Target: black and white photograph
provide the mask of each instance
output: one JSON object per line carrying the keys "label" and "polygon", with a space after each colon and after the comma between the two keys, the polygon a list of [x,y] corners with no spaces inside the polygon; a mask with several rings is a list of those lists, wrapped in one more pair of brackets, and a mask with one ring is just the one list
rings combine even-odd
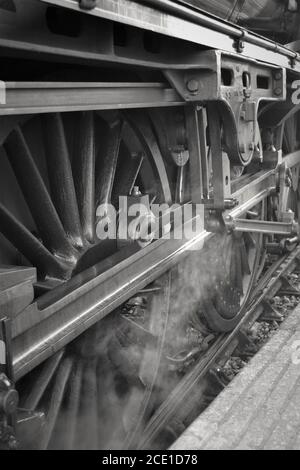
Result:
{"label": "black and white photograph", "polygon": [[132,469],[140,465],[203,465],[202,451],[300,450],[300,0],[0,0],[0,456],[25,451],[92,451],[98,465],[119,465]]}

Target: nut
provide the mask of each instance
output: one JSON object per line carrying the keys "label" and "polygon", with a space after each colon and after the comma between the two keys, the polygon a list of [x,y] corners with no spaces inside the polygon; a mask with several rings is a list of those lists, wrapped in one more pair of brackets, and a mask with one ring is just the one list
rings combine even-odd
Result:
{"label": "nut", "polygon": [[282,89],[279,87],[278,87],[274,89],[273,92],[275,96],[281,96],[282,94]]}

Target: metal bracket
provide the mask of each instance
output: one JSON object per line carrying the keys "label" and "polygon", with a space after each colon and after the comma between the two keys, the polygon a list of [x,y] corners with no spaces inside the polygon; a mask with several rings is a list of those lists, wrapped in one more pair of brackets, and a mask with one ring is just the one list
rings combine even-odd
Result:
{"label": "metal bracket", "polygon": [[234,41],[234,47],[238,53],[242,53],[243,52],[245,47],[245,43],[243,39],[241,38],[236,38]]}
{"label": "metal bracket", "polygon": [[282,222],[291,221],[293,214],[288,208],[288,203],[289,199],[290,191],[293,185],[291,169],[287,167],[286,161],[278,165],[277,178],[278,205],[278,212],[277,216],[278,220]]}
{"label": "metal bracket", "polygon": [[275,235],[283,237],[279,243],[275,243],[267,244],[267,248],[271,252],[284,252],[291,251],[292,248],[300,242],[300,229],[299,224],[295,220],[295,216],[294,212],[288,209],[289,193],[292,184],[291,173],[285,162],[284,162],[277,167],[275,175],[275,194],[278,198],[278,202],[276,214],[276,221],[256,220],[252,218],[239,218],[237,214],[234,215],[230,214],[224,214],[224,221],[227,231],[260,233],[266,235]]}
{"label": "metal bracket", "polygon": [[0,321],[0,449],[12,449],[17,447],[17,441],[15,436],[16,424],[16,414],[18,403],[18,394],[14,387],[11,351],[11,343],[10,320],[6,318],[2,318]]}
{"label": "metal bracket", "polygon": [[289,236],[298,235],[299,227],[297,223],[293,220],[285,222],[278,222],[259,220],[244,219],[240,218],[235,218],[229,215],[225,215],[225,225],[228,231],[243,232],[261,233],[267,235],[276,235],[288,237]]}
{"label": "metal bracket", "polygon": [[199,67],[187,70],[171,70],[165,71],[166,77],[176,90],[186,102],[203,103],[214,103],[217,108],[222,124],[222,146],[232,162],[246,167],[254,158],[262,162],[262,146],[258,123],[258,108],[261,101],[275,101],[286,100],[286,73],[284,69],[259,63],[232,55],[227,55],[220,51],[206,51],[200,54]]}

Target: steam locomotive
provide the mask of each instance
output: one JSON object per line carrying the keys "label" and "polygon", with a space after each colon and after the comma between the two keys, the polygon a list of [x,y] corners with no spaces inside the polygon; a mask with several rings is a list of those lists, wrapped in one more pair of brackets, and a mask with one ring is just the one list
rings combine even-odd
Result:
{"label": "steam locomotive", "polygon": [[[293,99],[300,73],[299,40],[299,6],[296,0],[203,1],[199,0],[0,0],[0,52],[1,56],[0,113],[0,443],[2,448],[130,448],[149,444],[144,433],[155,412],[218,334],[228,334],[241,320],[270,253],[286,253],[298,244],[300,145],[298,118],[300,105]],[[119,236],[122,217],[121,200],[126,206],[126,216],[138,205],[144,210],[134,226],[132,214],[122,224],[126,236]],[[173,237],[175,230],[199,222],[201,226],[189,236]],[[114,218],[113,236],[99,236],[99,221],[106,235]],[[182,220],[183,209],[193,206],[188,220]],[[163,429],[170,438],[179,425]],[[148,229],[153,220],[158,221],[158,232]],[[154,215],[154,204],[158,204],[160,212]]]}

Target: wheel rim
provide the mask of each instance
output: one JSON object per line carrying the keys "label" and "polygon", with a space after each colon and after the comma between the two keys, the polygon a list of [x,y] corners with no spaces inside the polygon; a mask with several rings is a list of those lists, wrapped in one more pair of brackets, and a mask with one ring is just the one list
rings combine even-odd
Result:
{"label": "wheel rim", "polygon": [[[222,234],[214,237],[205,262],[209,272],[207,281],[203,291],[202,312],[209,326],[215,331],[230,331],[235,327],[243,315],[253,288],[264,261],[263,236],[259,234],[243,233],[235,233],[231,234]],[[263,219],[265,216],[265,201],[254,208],[252,208],[250,217],[254,216],[258,219]]]}

